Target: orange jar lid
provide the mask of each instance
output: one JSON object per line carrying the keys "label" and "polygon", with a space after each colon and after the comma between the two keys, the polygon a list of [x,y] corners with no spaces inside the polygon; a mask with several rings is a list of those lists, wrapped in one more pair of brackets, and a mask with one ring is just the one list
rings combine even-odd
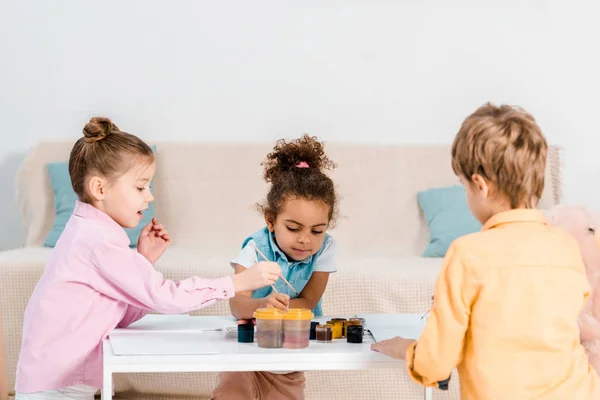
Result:
{"label": "orange jar lid", "polygon": [[290,308],[287,313],[285,313],[283,318],[286,320],[311,320],[314,316],[312,312],[308,309],[302,308]]}
{"label": "orange jar lid", "polygon": [[254,314],[254,318],[258,319],[269,320],[280,320],[282,319],[284,314],[281,310],[271,307],[272,308],[261,308],[256,310]]}

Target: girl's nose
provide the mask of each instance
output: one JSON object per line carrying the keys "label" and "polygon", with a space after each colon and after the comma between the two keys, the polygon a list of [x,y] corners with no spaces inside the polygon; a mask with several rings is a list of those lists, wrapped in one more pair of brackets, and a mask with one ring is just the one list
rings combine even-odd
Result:
{"label": "girl's nose", "polygon": [[298,242],[304,244],[308,243],[309,242],[309,238],[305,235],[300,235],[298,238]]}

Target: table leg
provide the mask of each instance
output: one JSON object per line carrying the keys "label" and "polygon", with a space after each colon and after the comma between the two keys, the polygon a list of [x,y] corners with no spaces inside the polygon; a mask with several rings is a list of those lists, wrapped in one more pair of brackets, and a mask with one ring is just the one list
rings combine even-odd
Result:
{"label": "table leg", "polygon": [[103,377],[103,387],[101,393],[101,400],[112,400],[113,387],[112,378],[112,372],[104,370]]}
{"label": "table leg", "polygon": [[424,395],[424,399],[427,400],[433,400],[433,389],[430,387],[425,387]]}

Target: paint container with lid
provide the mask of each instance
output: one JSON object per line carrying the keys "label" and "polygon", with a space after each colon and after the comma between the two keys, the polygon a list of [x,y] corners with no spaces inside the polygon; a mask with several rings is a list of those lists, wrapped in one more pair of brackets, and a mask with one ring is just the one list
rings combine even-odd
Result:
{"label": "paint container with lid", "polygon": [[288,310],[283,316],[283,347],[286,348],[299,349],[308,347],[310,337],[311,321],[314,316],[310,310],[301,308],[293,308]]}
{"label": "paint container with lid", "polygon": [[341,335],[340,337],[342,338],[346,336],[346,331],[347,319],[343,318],[332,318],[332,322],[339,321],[341,322],[342,329],[341,327]]}
{"label": "paint container with lid", "polygon": [[324,324],[322,325],[318,325],[316,328],[316,341],[320,343],[331,343],[332,341],[332,326],[329,324]]}
{"label": "paint container with lid", "polygon": [[349,319],[349,323],[351,322],[354,324],[358,323],[359,324],[363,326],[363,330],[366,329],[366,321],[364,318],[360,318],[356,317],[358,318],[351,318]]}
{"label": "paint container with lid", "polygon": [[316,340],[316,328],[319,324],[319,322],[317,321],[312,321],[311,324],[310,331],[310,335],[309,339],[312,340]]}
{"label": "paint container with lid", "polygon": [[343,323],[342,320],[338,319],[333,319],[329,321],[327,321],[327,324],[331,325],[332,329],[332,338],[334,339],[338,339],[342,338]]}
{"label": "paint container with lid", "polygon": [[256,320],[256,335],[258,347],[265,348],[281,348],[283,344],[283,317],[284,313],[282,311],[275,308],[263,308],[255,310],[254,317]]}
{"label": "paint container with lid", "polygon": [[352,324],[347,326],[347,342],[350,343],[362,343],[363,341],[363,326],[359,324]]}
{"label": "paint container with lid", "polygon": [[244,324],[239,324],[237,327],[237,336],[238,342],[243,343],[253,343],[254,341],[254,324],[251,322]]}

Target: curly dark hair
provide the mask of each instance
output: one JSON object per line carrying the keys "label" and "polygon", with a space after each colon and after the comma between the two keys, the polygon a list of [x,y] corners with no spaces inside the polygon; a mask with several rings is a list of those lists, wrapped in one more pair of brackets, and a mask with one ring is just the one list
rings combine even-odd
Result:
{"label": "curly dark hair", "polygon": [[329,224],[333,226],[337,215],[337,196],[333,182],[323,171],[332,170],[337,166],[325,154],[323,143],[314,137],[305,134],[294,141],[278,140],[272,152],[268,154],[265,161],[261,164],[264,168],[264,180],[271,185],[265,203],[257,205],[268,220],[274,221],[281,209],[284,202],[290,198],[302,198],[308,200],[320,200],[329,206]]}

